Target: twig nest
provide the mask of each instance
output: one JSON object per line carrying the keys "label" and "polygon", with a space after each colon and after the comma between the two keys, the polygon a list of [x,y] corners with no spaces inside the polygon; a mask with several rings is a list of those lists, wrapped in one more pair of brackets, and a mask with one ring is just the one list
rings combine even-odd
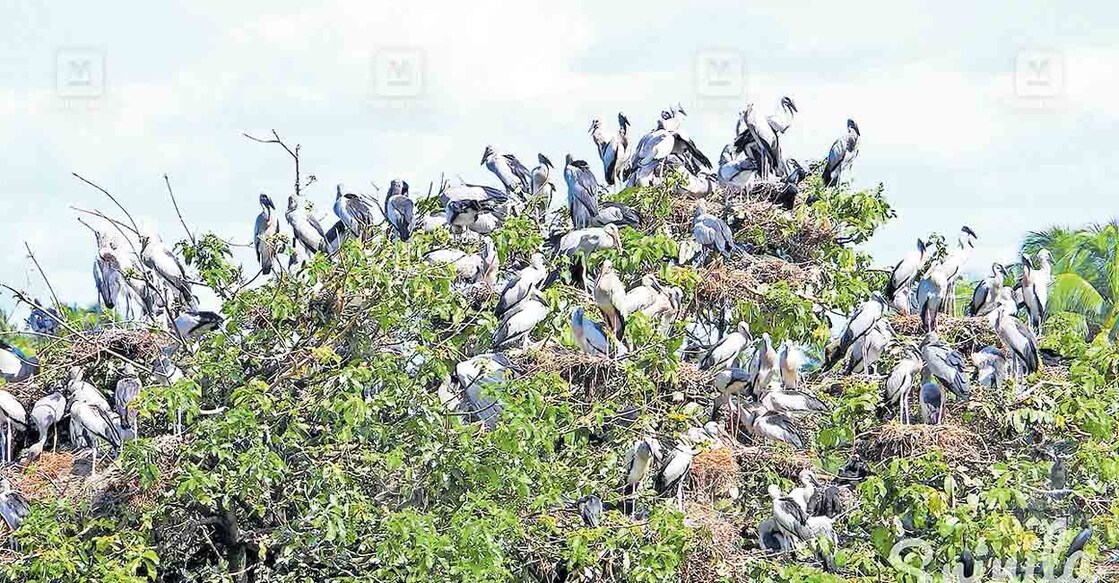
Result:
{"label": "twig nest", "polygon": [[739,466],[729,448],[725,447],[715,447],[701,452],[693,458],[690,471],[692,491],[697,498],[712,500],[728,492],[730,488],[736,485]]}
{"label": "twig nest", "polygon": [[[1000,343],[986,317],[955,317],[942,314],[938,318],[938,334],[942,340],[946,341],[966,356],[989,345],[1000,346]],[[889,317],[889,322],[897,334],[919,338],[924,338],[925,332],[921,326],[920,318],[916,315],[903,316],[897,315]]]}
{"label": "twig nest", "polygon": [[855,444],[856,453],[864,459],[874,462],[882,462],[898,458],[911,458],[920,456],[933,451],[940,451],[946,459],[958,462],[970,461],[979,462],[983,454],[980,448],[981,441],[975,433],[964,427],[952,424],[932,425],[903,425],[892,422],[876,427],[859,438]]}

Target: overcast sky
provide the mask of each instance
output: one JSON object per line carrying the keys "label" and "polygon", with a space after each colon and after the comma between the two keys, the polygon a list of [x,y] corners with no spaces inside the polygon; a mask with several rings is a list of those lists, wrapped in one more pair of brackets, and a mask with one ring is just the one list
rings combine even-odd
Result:
{"label": "overcast sky", "polygon": [[303,170],[321,180],[308,191],[322,213],[329,212],[336,182],[363,191],[402,176],[419,192],[442,172],[476,182],[493,182],[478,160],[486,142],[533,162],[538,151],[562,162],[565,153],[596,160],[587,129],[593,116],[611,121],[620,109],[644,132],[662,108],[678,101],[690,112],[684,126],[713,160],[733,132],[735,113],[749,100],[769,112],[781,95],[793,96],[800,110],[783,148],[797,158],[821,157],[851,116],[862,129],[861,151],[852,176],[857,185],[883,184],[899,216],[867,246],[883,264],[896,260],[918,234],[970,225],[981,239],[969,270],[985,272],[993,259],[1011,260],[1023,233],[1055,223],[1076,225],[1113,218],[1119,206],[1112,188],[1119,176],[1119,6],[1112,2],[793,2],[427,2],[240,2],[138,3],[8,0],[0,26],[0,150],[4,154],[0,222],[7,251],[0,259],[0,280],[47,296],[21,245],[30,243],[65,301],[93,302],[93,242],[68,205],[109,208],[107,200],[69,175],[75,171],[105,186],[171,241],[183,237],[161,180],[168,173],[190,224],[247,243],[261,191],[285,199],[291,188],[291,163],[280,150],[245,140],[242,131],[265,136],[271,127],[303,147]]}

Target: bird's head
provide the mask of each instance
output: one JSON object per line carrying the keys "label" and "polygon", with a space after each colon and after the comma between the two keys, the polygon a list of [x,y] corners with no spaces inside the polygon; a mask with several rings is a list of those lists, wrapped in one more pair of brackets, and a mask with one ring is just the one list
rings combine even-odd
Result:
{"label": "bird's head", "polygon": [[781,106],[785,109],[791,114],[799,112],[794,102],[791,97],[785,96],[781,100]]}
{"label": "bird's head", "polygon": [[484,150],[483,156],[482,156],[480,164],[485,164],[488,159],[494,156],[495,150],[492,145],[487,145]]}
{"label": "bird's head", "polygon": [[693,216],[697,217],[707,213],[707,207],[705,201],[701,199],[697,202],[693,212]]}
{"label": "bird's head", "polygon": [[880,291],[876,291],[871,294],[871,300],[880,304],[884,306],[888,306],[889,302],[885,297]]}
{"label": "bird's head", "polygon": [[547,157],[544,154],[540,153],[538,155],[538,162],[542,165],[549,168],[553,168],[553,165]]}
{"label": "bird's head", "polygon": [[619,230],[617,226],[613,224],[608,224],[604,229],[606,233],[610,238],[613,243],[613,246],[620,251],[623,249],[622,243]]}
{"label": "bird's head", "polygon": [[82,381],[83,373],[81,367],[77,366],[73,366],[69,369],[67,379],[69,383],[74,383]]}
{"label": "bird's head", "polygon": [[919,253],[922,263],[927,256],[928,248],[926,243],[922,238],[918,238],[916,243],[916,247]]}
{"label": "bird's head", "polygon": [[1048,249],[1042,248],[1037,253],[1037,257],[1040,263],[1043,267],[1049,265],[1052,260],[1052,254]]}
{"label": "bird's head", "polygon": [[644,459],[649,458],[652,454],[652,449],[649,443],[646,439],[642,439],[637,442],[636,447],[636,453],[637,457]]}
{"label": "bird's head", "polygon": [[339,200],[344,196],[342,190],[342,186],[344,186],[340,183],[336,185],[336,199]]}
{"label": "bird's head", "polygon": [[781,498],[782,494],[780,488],[775,484],[770,484],[767,488],[767,492],[770,497],[775,500]]}
{"label": "bird's head", "polygon": [[744,337],[749,338],[751,335],[749,324],[744,319],[738,323],[737,328],[737,332],[743,335]]}
{"label": "bird's head", "polygon": [[974,247],[977,239],[978,238],[975,232],[969,227],[965,225],[961,229],[959,240],[960,246]]}
{"label": "bird's head", "polygon": [[853,119],[847,119],[847,127],[849,131],[853,131],[857,136],[861,136],[861,133],[857,124]]}
{"label": "bird's head", "polygon": [[802,485],[809,485],[818,486],[819,482],[813,471],[809,468],[804,468],[799,472],[798,477],[799,480]]}
{"label": "bird's head", "polygon": [[921,344],[922,347],[930,345],[939,342],[939,337],[937,333],[933,331],[926,332],[926,334]]}
{"label": "bird's head", "polygon": [[582,327],[584,320],[584,309],[581,305],[573,311],[572,316],[572,323],[573,327],[577,330]]}
{"label": "bird's head", "polygon": [[262,208],[267,209],[275,209],[274,205],[271,199],[267,194],[261,193],[258,200]]}
{"label": "bird's head", "polygon": [[135,376],[136,374],[135,368],[132,363],[125,363],[122,369],[122,374],[125,376]]}
{"label": "bird's head", "polygon": [[534,268],[542,271],[545,267],[545,262],[543,254],[539,253],[534,253],[530,258],[530,265]]}
{"label": "bird's head", "polygon": [[764,332],[762,336],[762,343],[767,351],[773,349],[772,340],[768,332]]}
{"label": "bird's head", "polygon": [[604,259],[601,264],[600,269],[600,273],[609,273],[614,271],[611,259]]}
{"label": "bird's head", "polygon": [[593,133],[601,128],[602,123],[600,119],[594,118],[591,122],[590,126],[588,130],[589,133]]}
{"label": "bird's head", "polygon": [[565,166],[570,166],[575,161],[573,157],[570,153],[567,153],[565,159]]}
{"label": "bird's head", "polygon": [[619,126],[623,131],[627,129],[630,125],[628,118],[621,112],[619,112],[617,118]]}

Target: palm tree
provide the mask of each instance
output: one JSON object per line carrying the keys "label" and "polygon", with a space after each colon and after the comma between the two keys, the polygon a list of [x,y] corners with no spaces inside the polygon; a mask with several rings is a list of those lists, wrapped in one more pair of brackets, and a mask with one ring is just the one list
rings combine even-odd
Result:
{"label": "palm tree", "polygon": [[1119,220],[1075,230],[1063,227],[1052,227],[1044,231],[1028,233],[1020,250],[1033,256],[1040,248],[1047,248],[1053,255],[1053,276],[1047,308],[1049,312],[1069,312],[1082,315],[1091,330],[1105,332],[1112,338],[1119,338]]}

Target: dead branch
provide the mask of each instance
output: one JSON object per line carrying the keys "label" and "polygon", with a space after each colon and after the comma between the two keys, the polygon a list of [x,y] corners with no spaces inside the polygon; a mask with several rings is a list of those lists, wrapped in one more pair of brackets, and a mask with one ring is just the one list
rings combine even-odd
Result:
{"label": "dead branch", "polygon": [[280,137],[274,128],[272,131],[273,139],[263,139],[257,138],[247,133],[242,133],[243,136],[255,142],[267,144],[278,144],[293,158],[295,172],[294,187],[295,195],[300,197],[301,191],[300,168],[300,159],[299,155],[301,144],[296,144],[294,149],[288,146]]}
{"label": "dead branch", "polygon": [[127,217],[132,225],[133,232],[138,235],[141,233],[137,223],[124,206],[109,192],[100,186],[76,173],[72,173],[72,175],[89,185],[95,188],[107,196]]}
{"label": "dead branch", "polygon": [[[25,247],[27,250],[30,258],[38,270],[48,288],[56,306],[60,313],[63,309],[63,306],[60,301],[42,267],[35,256],[26,240],[25,242]],[[55,316],[48,311],[44,312],[50,315],[58,321],[58,317]],[[31,305],[38,307],[33,304]]]}
{"label": "dead branch", "polygon": [[195,237],[188,227],[184,219],[169,181],[168,175],[164,173],[163,177],[175,211],[185,231],[193,246],[197,248],[197,241]]}

